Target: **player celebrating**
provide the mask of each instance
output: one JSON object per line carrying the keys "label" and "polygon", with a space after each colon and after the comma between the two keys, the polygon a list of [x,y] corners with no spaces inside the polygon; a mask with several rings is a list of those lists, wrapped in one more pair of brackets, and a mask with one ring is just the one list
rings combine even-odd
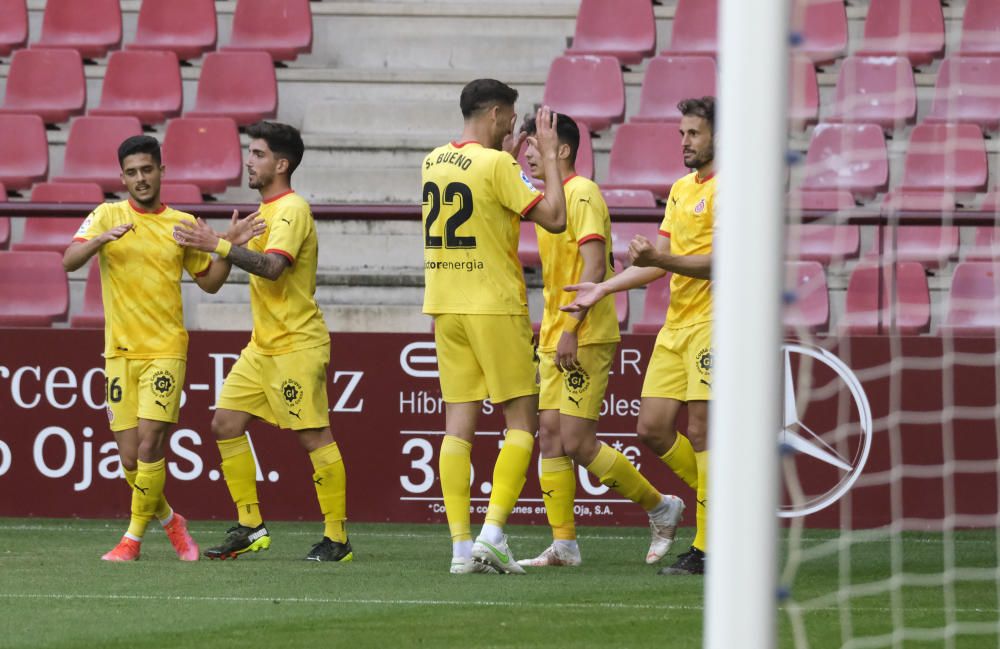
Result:
{"label": "player celebrating", "polygon": [[[462,139],[436,148],[422,163],[425,278],[424,313],[434,316],[441,391],[445,403],[446,429],[440,449],[439,476],[453,544],[452,573],[488,572],[524,573],[510,553],[503,527],[519,496],[532,453],[537,422],[537,386],[525,284],[517,256],[520,217],[525,217],[556,233],[565,229],[566,214],[564,194],[558,182],[543,196],[532,185],[512,155],[524,141],[524,135],[514,138],[516,90],[494,79],[476,79],[465,86],[459,101],[464,120]],[[469,529],[471,449],[481,401],[487,397],[503,406],[507,429],[505,441],[495,463],[490,500],[482,531],[474,544]],[[555,115],[546,106],[538,111],[538,128],[534,141],[549,177],[557,178]]]}
{"label": "player celebrating", "polygon": [[[163,170],[159,143],[152,137],[144,135],[127,138],[118,148],[122,182],[131,197],[125,201],[100,204],[83,222],[63,256],[66,271],[76,270],[98,253],[105,318],[105,348],[107,409],[125,477],[132,490],[130,526],[118,545],[101,558],[110,561],[139,560],[142,540],[149,522],[154,516],[161,522],[180,560],[197,561],[198,547],[187,531],[185,517],[173,511],[163,494],[166,475],[163,447],[169,428],[178,421],[182,387],[185,377],[188,336],[184,323],[180,279],[185,270],[205,292],[216,293],[228,276],[231,265],[202,252],[181,248],[170,238],[174,225],[191,216],[163,205],[159,197]],[[235,214],[229,236],[233,244],[240,245],[250,239],[253,219],[237,222]]]}
{"label": "player celebrating", "polygon": [[[579,293],[574,302],[563,309],[573,312],[591,306],[610,293],[640,287],[672,271],[671,297],[664,327],[660,330],[646,371],[638,420],[638,436],[683,480],[697,492],[697,532],[691,547],[672,566],[661,569],[659,574],[703,574],[706,548],[707,428],[708,402],[711,396],[712,364],[711,330],[712,314],[711,275],[715,193],[714,158],[714,97],[682,100],[677,106],[681,113],[680,131],[685,166],[696,170],[673,183],[656,245],[639,235],[630,243],[629,254],[633,266],[617,276],[599,283],[583,283],[565,288]],[[688,409],[687,436],[674,431],[677,413],[686,402]]]}
{"label": "player celebrating", "polygon": [[[620,338],[613,298],[607,295],[590,308],[568,313],[559,310],[573,299],[562,287],[581,282],[600,282],[614,276],[607,247],[611,239],[609,212],[596,183],[576,174],[575,163],[580,137],[578,125],[570,118],[561,115],[557,124],[559,177],[547,176],[536,147],[529,145],[525,155],[532,175],[552,184],[562,179],[567,205],[567,225],[564,233],[553,234],[536,225],[539,250],[542,262],[545,305],[538,345],[540,386],[539,409],[539,445],[542,458],[539,479],[549,522],[553,531],[553,543],[536,558],[518,562],[526,566],[577,566],[582,562],[576,538],[573,507],[576,487],[573,462],[584,466],[606,485],[642,506],[649,513],[652,541],[645,560],[652,564],[668,552],[685,506],[680,498],[661,495],[622,453],[597,440],[596,428],[615,349]],[[536,122],[528,118],[521,129],[529,135],[535,135]]]}
{"label": "player celebrating", "polygon": [[259,210],[267,231],[251,240],[247,248],[228,247],[203,221],[185,223],[175,229],[175,237],[183,245],[216,252],[250,274],[251,306],[254,324],[251,340],[225,379],[212,424],[222,459],[222,471],[238,512],[238,524],[230,529],[222,543],[205,551],[207,557],[215,559],[235,558],[246,552],[269,549],[271,540],[260,512],[256,486],[256,465],[245,429],[256,418],[279,428],[293,430],[312,461],[314,472],[312,477],[324,522],[324,536],[304,558],[315,561],[352,561],[353,551],[346,533],[346,478],[342,456],[330,430],[326,380],[330,354],[330,334],[314,297],[318,260],[318,239],[309,204],[291,189],[290,179],[305,153],[300,132],[285,124],[260,122],[247,128],[250,141],[247,168],[250,188],[259,190],[262,200]]}

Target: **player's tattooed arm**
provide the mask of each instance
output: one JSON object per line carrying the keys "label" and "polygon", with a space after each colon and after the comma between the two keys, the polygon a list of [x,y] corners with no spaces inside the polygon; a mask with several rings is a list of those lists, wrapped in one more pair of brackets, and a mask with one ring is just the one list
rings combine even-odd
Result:
{"label": "player's tattooed arm", "polygon": [[249,273],[263,277],[270,280],[276,280],[290,263],[286,257],[276,253],[263,254],[240,247],[234,246],[230,251],[227,258],[231,263]]}

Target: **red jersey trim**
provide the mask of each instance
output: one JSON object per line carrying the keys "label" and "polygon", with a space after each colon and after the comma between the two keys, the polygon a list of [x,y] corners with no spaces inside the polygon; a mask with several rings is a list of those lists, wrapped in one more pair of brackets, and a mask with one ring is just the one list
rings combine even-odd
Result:
{"label": "red jersey trim", "polygon": [[289,194],[295,193],[293,189],[290,189],[277,195],[273,197],[262,201],[263,204],[268,204],[273,202]]}
{"label": "red jersey trim", "polygon": [[587,242],[595,240],[599,240],[603,242],[607,240],[600,234],[595,233],[586,236],[581,239],[577,242],[579,246]]}
{"label": "red jersey trim", "polygon": [[208,266],[202,271],[196,274],[195,276],[198,277],[202,277],[206,276],[209,272],[211,267],[211,261]]}
{"label": "red jersey trim", "polygon": [[699,180],[696,173],[695,180],[696,184],[703,184],[715,177],[715,172],[713,172],[703,179]]}
{"label": "red jersey trim", "polygon": [[668,237],[668,239],[671,235],[670,233],[662,230],[658,230],[658,231],[661,236]]}
{"label": "red jersey trim", "polygon": [[540,193],[531,203],[522,210],[521,215],[523,217],[527,215],[543,198],[545,195]]}
{"label": "red jersey trim", "polygon": [[143,214],[161,214],[166,211],[167,205],[161,203],[161,209],[155,212],[150,212],[141,208],[134,203],[129,197],[128,202],[132,209],[138,213]]}
{"label": "red jersey trim", "polygon": [[266,249],[263,254],[275,253],[280,255],[288,259],[291,264],[294,264],[295,260],[294,256],[290,253],[286,251],[279,249]]}
{"label": "red jersey trim", "polygon": [[563,186],[564,186],[570,181],[578,175],[579,174],[574,173],[563,180]]}
{"label": "red jersey trim", "polygon": [[71,240],[74,242],[86,242],[90,240],[80,237],[75,237]]}
{"label": "red jersey trim", "polygon": [[466,141],[451,141],[451,145],[457,148],[461,148],[467,145],[474,144],[481,144],[474,140],[468,140]]}

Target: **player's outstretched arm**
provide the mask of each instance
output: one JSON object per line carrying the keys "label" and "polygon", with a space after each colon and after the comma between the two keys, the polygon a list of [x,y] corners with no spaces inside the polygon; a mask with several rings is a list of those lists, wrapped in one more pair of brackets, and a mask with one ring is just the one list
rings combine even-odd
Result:
{"label": "player's outstretched arm", "polygon": [[249,273],[274,281],[278,279],[282,273],[290,264],[289,260],[280,254],[274,253],[263,254],[240,247],[233,246],[226,258],[233,264]]}
{"label": "player's outstretched arm", "polygon": [[600,283],[583,283],[566,286],[563,290],[577,293],[576,299],[568,305],[561,307],[561,311],[577,312],[591,307],[606,296],[614,293],[644,286],[664,275],[666,271],[658,268],[643,268],[635,266],[631,266],[613,277]]}
{"label": "player's outstretched arm", "polygon": [[[557,159],[557,153],[559,144],[556,129],[557,114],[547,106],[543,106],[536,113],[536,133],[528,139],[541,153],[546,178],[556,179],[560,178]],[[566,227],[566,205],[562,182],[551,182],[546,185],[546,190],[542,199],[526,214],[527,218],[552,233],[562,233]]]}
{"label": "player's outstretched arm", "polygon": [[124,224],[115,227],[85,242],[75,241],[69,245],[64,253],[63,264],[65,271],[71,272],[80,268],[106,243],[116,240],[132,229],[132,224]]}
{"label": "player's outstretched arm", "polygon": [[[174,228],[174,238],[180,245],[218,254],[222,258],[250,273],[275,281],[290,263],[284,256],[273,253],[261,254],[233,244],[213,231],[200,217],[197,222],[183,221]],[[234,225],[231,225],[231,232],[237,221],[234,216]],[[248,221],[249,217],[242,221]]]}
{"label": "player's outstretched arm", "polygon": [[700,279],[711,279],[712,263],[712,255],[671,255],[668,248],[658,245],[654,248],[653,244],[642,235],[636,235],[629,247],[629,257],[634,267],[658,268],[667,271]]}

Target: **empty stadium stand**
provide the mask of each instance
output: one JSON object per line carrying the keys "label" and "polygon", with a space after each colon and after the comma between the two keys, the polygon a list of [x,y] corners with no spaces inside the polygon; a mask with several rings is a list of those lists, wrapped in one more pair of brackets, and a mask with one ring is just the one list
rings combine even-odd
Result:
{"label": "empty stadium stand", "polygon": [[77,0],[46,0],[40,40],[34,45],[47,48],[66,48],[78,51],[83,58],[94,59],[104,57],[109,50],[117,49],[121,46],[123,32],[120,5],[119,0],[88,0],[84,3]]}
{"label": "empty stadium stand", "polygon": [[87,98],[82,58],[77,50],[39,49],[18,49],[13,55],[7,80],[4,102],[0,109],[4,113],[27,113],[39,115],[46,123],[59,123],[67,121],[71,116],[84,114]]}
{"label": "empty stadium stand", "polygon": [[133,116],[146,125],[162,124],[166,119],[179,116],[183,105],[182,79],[177,56],[173,51],[122,51],[114,52],[109,56],[99,106],[89,110],[88,115],[105,116]]}
{"label": "empty stadium stand", "polygon": [[614,124],[623,121],[625,113],[625,93],[623,76],[618,59],[608,56],[562,56],[552,61],[545,87],[543,102],[559,113],[566,114],[574,118],[582,128],[586,127],[593,131],[604,131]]}
{"label": "empty stadium stand", "polygon": [[82,182],[95,183],[105,192],[111,193],[122,190],[121,169],[117,156],[117,151],[120,144],[129,137],[142,134],[142,126],[136,117],[87,116],[74,119],[71,124],[64,155],[63,172],[54,179],[61,182],[76,183]]}
{"label": "empty stadium stand", "polygon": [[172,0],[165,2],[158,0],[143,0],[138,15],[134,40],[126,45],[125,49],[171,51],[181,60],[196,59],[203,54],[216,48],[218,36],[216,5],[215,0]]}
{"label": "empty stadium stand", "polygon": [[181,183],[197,185],[206,195],[224,192],[225,188],[240,183],[243,169],[241,145],[236,123],[230,118],[185,118],[168,121],[162,144],[163,162],[168,171],[164,178],[165,183]]}
{"label": "empty stadium stand", "polygon": [[205,55],[202,65],[194,108],[185,113],[185,117],[230,117],[240,126],[245,126],[261,120],[275,118],[278,108],[278,94],[276,76],[270,55],[265,52],[240,51],[236,52],[216,52]]}
{"label": "empty stadium stand", "polygon": [[67,276],[62,266],[62,254],[53,252],[29,252],[8,251],[0,253],[0,326],[33,327],[47,327],[58,321],[65,321],[69,306],[69,292]]}
{"label": "empty stadium stand", "polygon": [[565,53],[572,55],[598,55],[615,57],[625,66],[634,65],[655,54],[657,37],[653,4],[648,0],[581,0],[572,44]]}

